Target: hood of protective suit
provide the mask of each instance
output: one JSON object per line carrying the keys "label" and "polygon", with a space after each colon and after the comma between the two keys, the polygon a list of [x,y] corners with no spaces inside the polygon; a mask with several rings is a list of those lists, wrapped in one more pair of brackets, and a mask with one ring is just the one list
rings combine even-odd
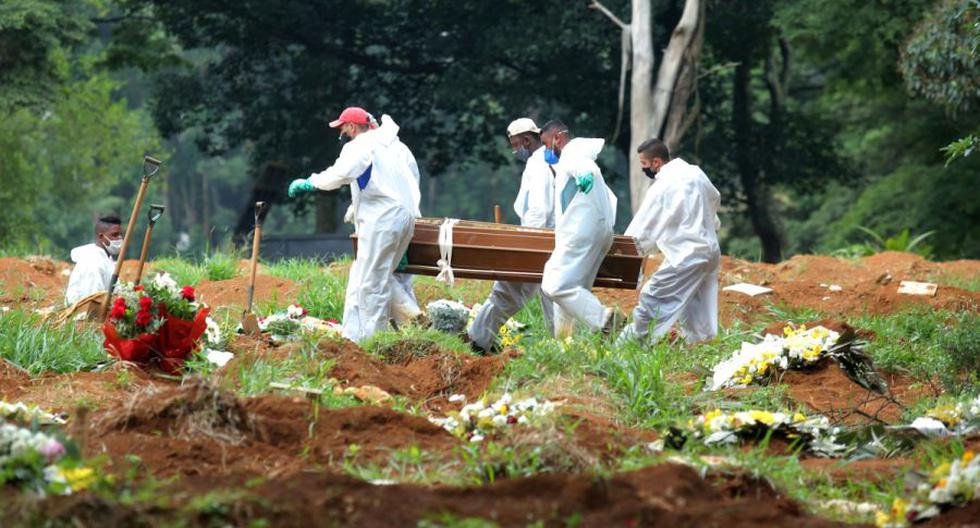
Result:
{"label": "hood of protective suit", "polygon": [[577,137],[570,140],[564,147],[561,152],[559,164],[568,157],[584,157],[595,161],[604,146],[605,140],[601,138],[581,138]]}
{"label": "hood of protective suit", "polygon": [[94,243],[84,245],[73,248],[70,253],[70,257],[73,263],[78,263],[84,260],[93,259],[110,258],[104,249]]}
{"label": "hood of protective suit", "polygon": [[600,170],[595,161],[604,146],[605,140],[601,138],[574,138],[566,144],[562,150],[559,162],[556,166],[555,197],[555,220],[557,226],[559,217],[563,216],[560,203],[560,192],[568,183],[569,179],[589,173],[593,173],[596,183],[593,192],[585,196],[586,200],[592,202],[610,230],[614,227],[618,200],[616,196],[605,183]]}
{"label": "hood of protective suit", "polygon": [[374,140],[380,144],[388,147],[398,140],[398,133],[400,128],[388,114],[382,115],[379,127],[369,132],[373,135]]}

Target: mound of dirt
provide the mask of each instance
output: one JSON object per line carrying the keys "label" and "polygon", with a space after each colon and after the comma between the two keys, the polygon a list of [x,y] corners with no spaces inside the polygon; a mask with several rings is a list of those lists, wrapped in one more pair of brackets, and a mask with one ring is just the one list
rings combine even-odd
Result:
{"label": "mound of dirt", "polygon": [[68,277],[63,271],[70,271],[70,265],[41,257],[29,257],[25,259],[13,258],[0,258],[0,304],[18,308],[23,305],[38,307],[63,304]]}
{"label": "mound of dirt", "polygon": [[84,443],[86,455],[107,454],[113,462],[113,470],[124,471],[128,464],[125,457],[135,454],[153,475],[273,475],[311,465],[329,465],[342,459],[352,444],[359,446],[358,461],[379,462],[387,458],[392,450],[414,446],[433,451],[448,451],[459,442],[453,436],[422,418],[379,407],[357,407],[341,409],[316,409],[313,403],[300,399],[269,396],[242,400],[202,380],[188,380],[184,386],[159,390],[151,389],[140,392],[127,401],[93,415],[89,421],[91,428]]}
{"label": "mound of dirt", "polygon": [[429,409],[443,409],[448,403],[447,397],[454,394],[463,394],[471,401],[481,395],[490,385],[494,377],[502,371],[506,363],[517,352],[511,351],[495,356],[482,357],[462,355],[447,351],[439,351],[418,357],[408,354],[402,364],[389,364],[368,355],[351,342],[323,341],[319,350],[325,357],[334,359],[335,363],[330,372],[331,376],[337,379],[345,386],[373,385],[393,395],[399,395],[424,402]]}
{"label": "mound of dirt", "polygon": [[943,514],[927,521],[918,526],[952,528],[958,527],[967,528],[976,528],[980,523],[980,499],[975,499],[961,507],[949,510]]}
{"label": "mound of dirt", "polygon": [[[219,281],[204,281],[199,284],[196,290],[199,298],[204,302],[213,307],[233,307],[243,308],[247,301],[248,277],[236,277],[236,278]],[[284,304],[295,302],[300,289],[298,284],[287,279],[262,275],[257,275],[253,302],[257,304],[272,301]]]}
{"label": "mound of dirt", "polygon": [[28,373],[4,361],[0,361],[0,398],[38,406],[48,411],[72,413],[80,406],[91,408],[102,408],[124,400],[134,391],[142,390],[149,386],[170,386],[173,382],[153,377],[138,367],[124,362],[117,362],[102,372],[76,372],[68,374],[47,373],[32,379]]}
{"label": "mound of dirt", "polygon": [[836,483],[844,483],[857,481],[884,482],[899,478],[907,471],[915,468],[914,461],[904,458],[876,459],[848,460],[841,460],[822,458],[807,458],[799,461],[804,468],[818,472],[827,476]]}
{"label": "mound of dirt", "polygon": [[[980,292],[971,292],[952,286],[958,281],[974,279],[980,274],[980,261],[966,260],[938,263],[930,262],[917,255],[897,252],[884,252],[855,261],[827,256],[799,255],[775,265],[751,262],[723,256],[721,264],[721,286],[744,282],[766,286],[774,290],[770,294],[752,297],[733,292],[719,292],[720,321],[727,326],[735,319],[750,322],[767,313],[769,304],[794,309],[810,309],[835,317],[893,313],[910,307],[919,306],[953,310],[980,310]],[[627,312],[635,306],[638,292],[634,290],[596,289],[597,294],[604,303],[614,305]],[[897,289],[901,280],[933,281],[940,285],[935,297],[898,294]],[[650,259],[646,268],[654,272],[661,259]],[[841,286],[841,291],[830,291],[830,285]]]}
{"label": "mound of dirt", "polygon": [[875,421],[887,423],[899,422],[905,405],[928,393],[928,388],[918,384],[906,376],[894,373],[880,373],[888,386],[888,394],[883,395],[866,389],[851,380],[835,361],[825,358],[807,370],[789,370],[782,376],[781,383],[788,385],[788,396],[799,403],[803,404],[828,417],[832,420],[853,424]]}
{"label": "mound of dirt", "polygon": [[335,518],[341,525],[383,527],[415,526],[420,520],[450,514],[456,518],[480,517],[491,520],[503,527],[524,526],[540,521],[544,526],[565,526],[570,519],[577,519],[581,526],[789,526],[799,527],[830,526],[835,524],[808,515],[799,505],[762,486],[736,486],[729,489],[714,487],[687,466],[664,464],[608,478],[590,477],[571,474],[546,474],[525,478],[504,480],[488,486],[459,488],[409,485],[377,486],[330,474],[300,473],[256,487],[256,493],[269,499],[272,517],[282,525],[298,525],[311,518]]}

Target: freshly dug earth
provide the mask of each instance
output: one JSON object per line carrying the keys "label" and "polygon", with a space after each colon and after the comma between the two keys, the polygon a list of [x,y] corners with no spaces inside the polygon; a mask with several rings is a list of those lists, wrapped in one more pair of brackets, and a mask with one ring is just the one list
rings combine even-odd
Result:
{"label": "freshly dug earth", "polygon": [[960,508],[954,508],[935,518],[929,520],[917,526],[934,527],[948,527],[977,528],[980,524],[980,499],[975,499]]}
{"label": "freshly dug earth", "polygon": [[787,385],[790,398],[809,407],[835,421],[842,421],[849,424],[874,422],[896,423],[900,421],[904,406],[927,394],[929,389],[900,374],[892,373],[880,373],[888,385],[888,394],[882,395],[862,387],[849,378],[835,361],[825,358],[807,370],[789,370],[783,375],[781,382]]}
{"label": "freshly dug earth", "polygon": [[[867,314],[888,314],[910,307],[920,306],[956,310],[977,310],[980,306],[980,292],[972,292],[949,285],[964,281],[975,280],[980,274],[980,261],[966,260],[938,263],[930,262],[917,255],[897,252],[886,252],[853,261],[834,257],[805,255],[797,256],[776,265],[750,262],[723,256],[721,268],[721,287],[745,281],[774,289],[771,294],[753,297],[733,292],[720,292],[719,305],[721,322],[727,326],[736,319],[751,323],[759,314],[766,314],[769,304],[794,309],[810,309],[833,317],[856,316]],[[612,304],[627,312],[635,306],[638,292],[633,290],[596,289],[597,294],[604,303]],[[901,280],[931,281],[940,285],[935,297],[898,294],[897,289]],[[842,286],[842,291],[834,292],[828,288],[832,285]],[[652,270],[660,261],[653,259]]]}
{"label": "freshly dug earth", "polygon": [[60,374],[48,373],[32,379],[29,374],[0,359],[0,398],[9,401],[19,401],[55,412],[73,413],[78,406],[94,409],[105,407],[127,399],[132,393],[151,387],[162,387],[171,386],[173,382],[151,376],[138,367],[124,362],[113,363],[105,372],[77,372],[69,374]]}
{"label": "freshly dug earth", "polygon": [[[503,527],[523,527],[539,522],[544,526],[615,526],[634,527],[717,526],[734,527],[783,526],[792,528],[842,526],[807,514],[799,504],[784,497],[767,485],[737,477],[717,487],[699,476],[694,469],[681,465],[664,464],[607,478],[565,474],[544,474],[526,478],[504,480],[484,487],[433,487],[407,484],[378,486],[346,476],[317,472],[298,472],[273,478],[251,489],[250,498],[237,500],[224,510],[223,523],[242,526],[261,517],[274,526],[306,526],[315,518],[321,523],[345,526],[398,527],[415,526],[422,520],[485,518]],[[71,520],[85,526],[97,520],[102,527],[141,523],[162,524],[169,514],[163,509],[138,511],[116,508],[107,515],[98,498],[88,493],[74,496],[48,499],[43,509],[48,519]],[[180,481],[181,489],[220,488],[221,481],[209,476],[204,483],[193,477]],[[219,520],[202,515],[192,518],[200,526]]]}
{"label": "freshly dug earth", "polygon": [[92,427],[81,441],[87,456],[106,453],[112,461],[111,470],[122,472],[128,467],[127,455],[137,455],[145,467],[155,476],[187,475],[242,475],[265,476],[339,462],[353,443],[360,447],[357,460],[361,462],[383,461],[394,450],[415,446],[432,451],[450,451],[459,441],[425,419],[380,407],[355,407],[335,410],[315,409],[310,401],[272,396],[240,399],[201,380],[190,380],[184,386],[158,390],[147,390],[135,395],[128,401],[92,415],[88,420]]}
{"label": "freshly dug earth", "polygon": [[325,341],[320,343],[319,351],[324,357],[336,360],[329,374],[340,381],[343,386],[373,385],[393,395],[399,395],[423,402],[430,409],[444,409],[449,405],[448,397],[454,394],[464,394],[470,402],[483,394],[516,351],[507,351],[499,355],[482,357],[445,351],[432,351],[427,355],[418,356],[406,355],[408,359],[399,364],[390,364],[374,358],[352,343],[344,341]]}
{"label": "freshly dug earth", "polygon": [[[238,277],[220,281],[205,281],[200,283],[196,289],[198,297],[204,302],[212,306],[244,308],[247,301],[248,277]],[[296,301],[300,286],[296,283],[287,279],[263,275],[257,275],[253,301],[256,304],[273,301],[279,304],[290,304]]]}

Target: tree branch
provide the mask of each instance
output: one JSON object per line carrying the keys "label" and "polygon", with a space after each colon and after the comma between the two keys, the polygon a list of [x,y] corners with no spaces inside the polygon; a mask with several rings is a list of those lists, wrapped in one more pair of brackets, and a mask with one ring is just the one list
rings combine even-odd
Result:
{"label": "tree branch", "polygon": [[629,26],[602,4],[596,0],[592,0],[588,5],[588,8],[599,11],[611,20],[611,21],[624,30],[628,30]]}

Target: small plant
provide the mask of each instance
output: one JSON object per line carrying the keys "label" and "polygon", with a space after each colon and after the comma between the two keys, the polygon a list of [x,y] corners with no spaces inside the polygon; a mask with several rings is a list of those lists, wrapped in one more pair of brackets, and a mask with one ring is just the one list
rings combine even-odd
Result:
{"label": "small plant", "polygon": [[864,226],[857,226],[857,229],[868,235],[871,239],[861,244],[856,244],[834,251],[833,255],[849,258],[857,258],[867,256],[886,251],[893,251],[915,253],[927,259],[931,258],[933,254],[933,247],[923,244],[923,241],[933,235],[935,231],[930,231],[914,236],[906,228],[895,237],[886,237]]}

